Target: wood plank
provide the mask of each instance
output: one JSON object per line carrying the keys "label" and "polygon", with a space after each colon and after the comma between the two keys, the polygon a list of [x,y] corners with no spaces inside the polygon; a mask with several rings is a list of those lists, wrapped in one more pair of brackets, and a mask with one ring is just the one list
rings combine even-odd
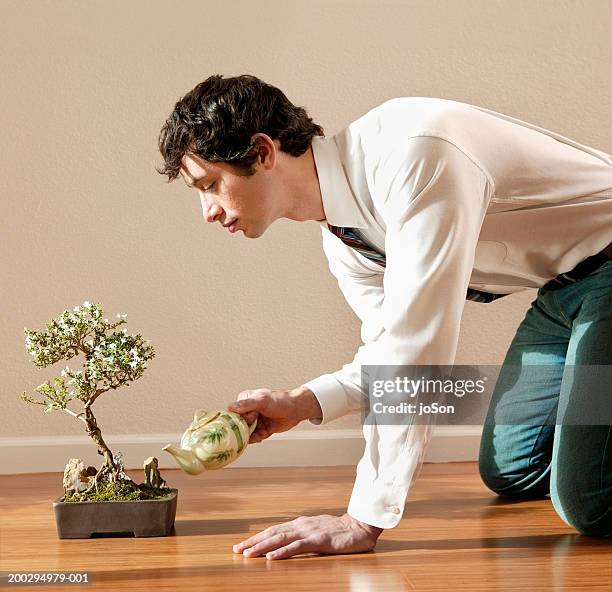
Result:
{"label": "wood plank", "polygon": [[[518,502],[503,501],[488,490],[479,479],[476,463],[425,464],[417,483],[409,497],[400,526],[384,531],[374,552],[349,555],[306,555],[275,561],[261,557],[247,558],[232,552],[232,545],[271,525],[305,515],[327,513],[339,515],[345,511],[352,488],[355,467],[229,468],[192,477],[177,470],[162,471],[169,486],[180,489],[174,535],[150,539],[129,537],[80,539],[57,539],[51,501],[62,494],[60,473],[0,476],[0,569],[27,571],[90,571],[93,584],[86,589],[105,590],[129,587],[131,591],[203,589],[225,590],[332,590],[373,591],[421,590],[425,591],[558,590],[612,591],[612,545],[610,540],[582,536],[561,521],[548,499]],[[82,586],[52,586],[52,590],[78,589]],[[142,481],[139,471],[127,471],[134,480]]]}

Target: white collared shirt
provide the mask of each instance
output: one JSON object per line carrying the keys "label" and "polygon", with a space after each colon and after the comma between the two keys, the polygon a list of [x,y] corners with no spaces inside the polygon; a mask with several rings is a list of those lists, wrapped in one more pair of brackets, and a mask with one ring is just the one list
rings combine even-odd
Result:
{"label": "white collared shirt", "polygon": [[[346,414],[360,412],[363,401],[360,372],[362,364],[417,365],[453,365],[467,288],[506,294],[537,287],[612,242],[612,156],[532,124],[483,108],[451,100],[426,97],[402,97],[389,100],[366,113],[331,138],[314,137],[312,145],[326,219],[320,222],[324,249],[330,269],[349,305],[361,321],[362,344],[349,364],[303,384],[313,392],[322,407],[322,420],[309,420],[314,424],[324,424]],[[381,528],[392,528],[400,521],[408,492],[419,473],[432,426],[364,425],[365,451],[357,467],[355,483],[347,512],[354,518]],[[358,228],[367,242],[386,255],[386,269],[347,246],[327,229],[327,225]]]}

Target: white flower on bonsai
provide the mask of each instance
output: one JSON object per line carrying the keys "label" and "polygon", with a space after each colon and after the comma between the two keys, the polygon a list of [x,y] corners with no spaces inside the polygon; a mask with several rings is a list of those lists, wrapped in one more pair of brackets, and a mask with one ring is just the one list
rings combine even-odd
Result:
{"label": "white flower on bonsai", "polygon": [[[120,332],[112,330],[125,323],[126,315],[116,315],[120,320],[114,323],[102,318],[103,310],[100,305],[86,301],[80,306],[75,306],[71,312],[67,310],[48,324],[46,330],[32,331],[25,328],[25,345],[36,366],[45,367],[61,360],[68,360],[82,353],[86,356],[82,370],[73,370],[67,366],[61,372],[61,378],[53,378],[53,386],[49,380],[36,388],[43,400],[35,400],[23,392],[19,398],[27,402],[45,406],[45,414],[60,409],[85,423],[87,433],[95,443],[99,454],[105,458],[104,463],[84,493],[88,493],[94,489],[98,491],[98,484],[124,481],[136,485],[123,471],[122,463],[117,461],[122,455],[114,456],[104,440],[91,408],[96,399],[103,393],[125,385],[129,387],[131,382],[141,377],[147,366],[147,361],[155,357],[155,351],[141,335],[128,335],[125,328]],[[78,414],[67,406],[74,400],[80,401],[85,409]]]}

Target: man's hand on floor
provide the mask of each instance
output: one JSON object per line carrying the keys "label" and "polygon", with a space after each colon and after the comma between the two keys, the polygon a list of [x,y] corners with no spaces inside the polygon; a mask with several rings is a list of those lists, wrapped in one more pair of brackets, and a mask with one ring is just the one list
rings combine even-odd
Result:
{"label": "man's hand on floor", "polygon": [[242,553],[247,557],[254,557],[265,554],[267,559],[281,559],[304,553],[337,554],[356,553],[373,550],[383,529],[363,523],[348,515],[336,516],[324,514],[316,516],[301,516],[291,521],[272,526],[233,546],[234,553]]}

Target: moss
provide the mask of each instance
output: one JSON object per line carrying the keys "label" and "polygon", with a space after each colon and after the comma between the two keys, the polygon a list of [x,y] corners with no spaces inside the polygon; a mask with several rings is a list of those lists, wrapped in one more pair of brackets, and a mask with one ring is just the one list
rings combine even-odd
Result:
{"label": "moss", "polygon": [[147,487],[142,484],[135,486],[128,482],[122,482],[118,481],[110,483],[105,482],[98,486],[98,492],[94,491],[84,496],[81,494],[73,494],[65,498],[65,502],[96,501],[128,501],[166,498],[172,492],[166,488],[155,488]]}

